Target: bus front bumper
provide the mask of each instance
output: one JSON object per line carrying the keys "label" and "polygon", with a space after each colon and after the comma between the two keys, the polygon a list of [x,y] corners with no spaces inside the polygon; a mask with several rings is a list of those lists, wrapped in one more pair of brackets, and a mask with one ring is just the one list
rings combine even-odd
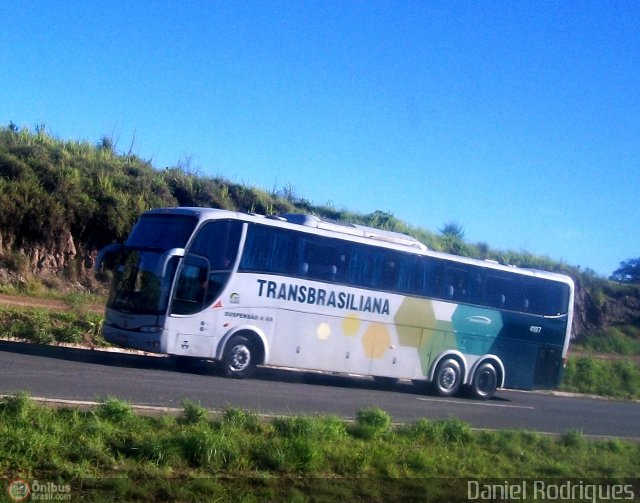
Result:
{"label": "bus front bumper", "polygon": [[126,348],[156,353],[162,353],[166,351],[162,346],[162,331],[150,333],[140,331],[126,330],[104,324],[103,331],[105,340],[111,344]]}

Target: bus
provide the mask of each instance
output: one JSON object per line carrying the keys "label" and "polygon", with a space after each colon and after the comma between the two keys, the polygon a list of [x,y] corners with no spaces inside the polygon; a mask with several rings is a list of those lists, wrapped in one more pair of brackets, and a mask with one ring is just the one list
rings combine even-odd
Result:
{"label": "bus", "polygon": [[180,207],[149,210],[141,215],[124,244],[110,244],[96,257],[96,269],[112,271],[112,283],[106,306],[103,330],[106,341],[127,348],[170,355],[180,362],[193,358],[214,361],[225,377],[248,378],[258,365],[372,377],[382,381],[402,379],[428,385],[439,395],[449,397],[463,391],[483,400],[493,397],[498,388],[528,389],[557,387],[561,379],[570,338],[575,285],[568,276],[431,251],[411,236],[302,214],[263,216],[217,209]]}

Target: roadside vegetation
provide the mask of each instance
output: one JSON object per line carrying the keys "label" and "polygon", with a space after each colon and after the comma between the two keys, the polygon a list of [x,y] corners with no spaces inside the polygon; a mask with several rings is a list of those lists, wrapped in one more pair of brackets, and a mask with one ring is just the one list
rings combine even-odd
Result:
{"label": "roadside vegetation", "polygon": [[634,325],[628,324],[619,326],[612,326],[605,330],[592,331],[570,346],[570,353],[560,389],[565,391],[596,395],[619,399],[640,399],[640,329]]}
{"label": "roadside vegetation", "polygon": [[435,421],[421,420],[409,425],[393,426],[387,413],[377,408],[361,410],[353,423],[331,416],[297,416],[263,421],[254,412],[230,408],[214,419],[199,405],[185,401],[181,415],[141,417],[126,403],[107,397],[98,407],[88,410],[48,408],[19,393],[0,400],[0,478],[45,481],[62,486],[68,483],[73,500],[214,501],[423,501],[426,493],[430,500],[466,501],[466,478],[601,478],[620,480],[637,477],[640,470],[640,444],[616,439],[594,441],[573,430],[556,437],[520,431],[478,432],[456,419]]}
{"label": "roadside vegetation", "polygon": [[588,353],[595,353],[626,356],[640,356],[640,327],[632,325],[624,325],[622,326],[610,327],[606,332],[598,331],[587,334],[576,346],[576,350]]}
{"label": "roadside vegetation", "polygon": [[42,308],[18,309],[14,308],[0,307],[0,337],[41,344],[56,344],[65,343],[85,345],[91,347],[107,345],[102,336],[102,315],[90,312],[84,312],[72,310],[68,311],[61,311]]}
{"label": "roadside vegetation", "polygon": [[620,399],[640,399],[640,363],[629,359],[609,359],[590,356],[577,356],[569,358],[565,371],[561,389],[565,391],[597,395]]}

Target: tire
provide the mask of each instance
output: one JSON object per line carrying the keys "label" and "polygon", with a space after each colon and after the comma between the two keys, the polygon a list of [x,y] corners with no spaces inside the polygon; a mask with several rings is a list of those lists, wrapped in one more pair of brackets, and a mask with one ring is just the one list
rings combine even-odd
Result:
{"label": "tire", "polygon": [[254,372],[256,368],[257,351],[251,341],[245,337],[240,335],[231,337],[226,346],[222,361],[221,369],[224,376],[232,378],[241,379],[250,377]]}
{"label": "tire", "polygon": [[470,391],[473,397],[484,400],[492,398],[495,394],[498,383],[498,377],[497,372],[493,364],[488,362],[485,362],[478,366],[474,374],[470,387]]}
{"label": "tire", "polygon": [[455,395],[459,390],[461,386],[463,378],[462,372],[460,364],[456,359],[449,358],[440,362],[436,369],[432,383],[433,390],[439,395],[445,397],[449,397]]}

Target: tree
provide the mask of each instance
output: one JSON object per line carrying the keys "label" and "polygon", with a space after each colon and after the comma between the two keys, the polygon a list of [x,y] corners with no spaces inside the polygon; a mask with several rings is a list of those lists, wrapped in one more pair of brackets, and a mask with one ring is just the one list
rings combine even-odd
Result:
{"label": "tree", "polygon": [[443,236],[453,239],[462,240],[464,239],[464,227],[456,222],[447,222],[444,226],[440,231]]}
{"label": "tree", "polygon": [[455,222],[449,222],[440,230],[441,234],[440,241],[440,250],[457,255],[468,256],[470,255],[469,247],[464,241],[464,230],[463,226]]}
{"label": "tree", "polygon": [[638,258],[629,259],[620,263],[619,268],[614,271],[610,278],[611,280],[623,283],[634,284],[640,283],[640,257]]}

